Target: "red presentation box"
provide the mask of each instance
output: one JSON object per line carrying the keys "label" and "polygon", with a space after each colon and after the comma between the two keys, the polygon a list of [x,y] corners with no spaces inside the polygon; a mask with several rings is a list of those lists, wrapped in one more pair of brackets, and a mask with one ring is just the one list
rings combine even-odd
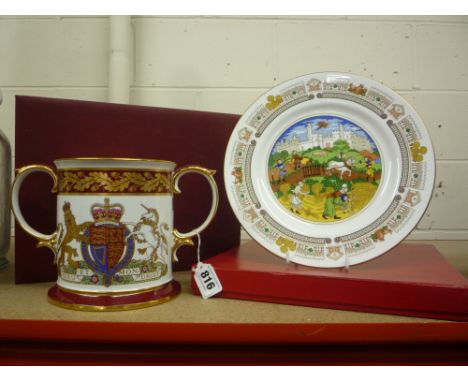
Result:
{"label": "red presentation box", "polygon": [[[206,263],[213,265],[223,287],[223,291],[215,296],[228,298],[336,309],[390,314],[462,321],[468,321],[468,280],[446,261],[433,245],[402,243],[385,254],[367,262],[345,269],[328,269],[307,267],[290,263],[272,254],[255,242],[251,241],[209,259]],[[192,279],[192,289],[195,294],[199,294],[196,284]]]}

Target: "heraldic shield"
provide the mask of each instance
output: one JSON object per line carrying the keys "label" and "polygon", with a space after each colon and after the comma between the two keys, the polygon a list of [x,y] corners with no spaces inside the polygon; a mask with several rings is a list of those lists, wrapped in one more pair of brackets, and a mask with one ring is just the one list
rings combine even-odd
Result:
{"label": "heraldic shield", "polygon": [[130,236],[131,232],[120,220],[124,211],[124,207],[119,204],[110,204],[108,198],[105,198],[104,205],[100,204],[95,204],[91,206],[91,212],[95,222],[84,231],[84,236],[89,239],[82,242],[81,247],[83,259],[91,269],[97,273],[102,275],[102,284],[109,287],[117,273],[123,268],[127,266],[132,259],[135,247],[134,241]]}

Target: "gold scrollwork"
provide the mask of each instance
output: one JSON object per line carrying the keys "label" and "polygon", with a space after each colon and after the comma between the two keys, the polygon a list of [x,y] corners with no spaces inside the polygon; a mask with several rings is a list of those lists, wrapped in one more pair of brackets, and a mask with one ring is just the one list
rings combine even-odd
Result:
{"label": "gold scrollwork", "polygon": [[174,242],[172,250],[172,255],[173,261],[178,261],[176,254],[178,248],[185,245],[194,246],[193,237],[205,229],[213,220],[218,207],[219,195],[215,179],[214,178],[216,171],[214,170],[207,169],[203,167],[190,165],[179,169],[175,172],[172,181],[172,186],[171,188],[174,194],[180,194],[181,192],[178,185],[179,180],[185,173],[198,173],[205,176],[211,187],[213,200],[211,210],[204,223],[197,228],[187,233],[182,233],[175,229],[173,231]]}
{"label": "gold scrollwork", "polygon": [[192,172],[197,172],[211,178],[216,174],[216,170],[212,170],[204,168],[205,167],[190,165],[192,166],[189,166],[183,167],[175,171],[172,181],[172,190],[174,194],[178,194],[182,193],[178,186],[178,181],[181,176],[187,173]]}
{"label": "gold scrollwork", "polygon": [[60,174],[59,188],[60,192],[101,192],[120,193],[124,192],[131,193],[166,193],[170,192],[170,174],[165,172],[143,171],[113,171],[91,170],[76,170],[72,171],[61,171]]}
{"label": "gold scrollwork", "polygon": [[41,165],[33,164],[34,165],[29,165],[16,169],[15,174],[17,179],[18,178],[19,178],[22,174],[33,171],[44,172],[50,175],[53,179],[53,188],[52,186],[51,192],[56,193],[58,192],[58,178],[56,174],[53,170],[53,169],[45,165]]}
{"label": "gold scrollwork", "polygon": [[[34,230],[24,219],[20,210],[18,198],[19,188],[23,179],[29,174],[33,172],[43,172],[49,174],[53,180],[53,184],[51,192],[56,193],[58,192],[58,178],[53,169],[47,166],[34,164],[22,167],[16,170],[16,176],[11,189],[11,196],[13,212],[17,220],[26,233],[38,241],[36,247],[46,247],[52,250],[55,256],[55,262],[58,251],[58,242],[62,231],[60,226],[58,226],[56,231],[48,236]],[[19,182],[20,178],[21,182]]]}
{"label": "gold scrollwork", "polygon": [[194,246],[193,238],[191,237],[187,237],[182,234],[176,229],[173,230],[174,243],[172,249],[172,258],[174,262],[177,262],[178,260],[176,253],[179,248],[185,245],[190,246]]}
{"label": "gold scrollwork", "polygon": [[58,245],[59,239],[62,231],[60,225],[53,234],[51,234],[49,238],[45,239],[39,236],[37,236],[28,231],[28,233],[32,236],[38,240],[38,242],[36,245],[37,248],[44,247],[48,248],[54,252],[55,258],[54,263],[57,263]]}

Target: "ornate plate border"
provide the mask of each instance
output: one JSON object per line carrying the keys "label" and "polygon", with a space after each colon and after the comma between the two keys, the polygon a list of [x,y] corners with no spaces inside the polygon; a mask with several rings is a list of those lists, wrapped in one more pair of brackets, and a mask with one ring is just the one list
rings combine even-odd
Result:
{"label": "ornate plate border", "polygon": [[[421,120],[409,104],[401,97],[391,90],[376,82],[360,76],[338,73],[315,73],[288,81],[273,88],[257,100],[240,119],[231,136],[225,158],[225,185],[231,205],[239,221],[249,234],[263,246],[280,256],[301,264],[322,267],[340,267],[347,264],[357,264],[375,257],[387,251],[407,236],[420,220],[430,201],[435,178],[435,168],[434,153],[429,136]],[[355,231],[343,236],[314,237],[301,235],[282,225],[261,206],[251,178],[251,162],[254,151],[258,146],[258,141],[275,118],[292,107],[301,103],[328,98],[342,99],[364,107],[382,119],[382,125],[391,130],[397,141],[402,164],[401,175],[397,192],[386,211],[364,226]],[[392,234],[393,240],[386,239]]]}

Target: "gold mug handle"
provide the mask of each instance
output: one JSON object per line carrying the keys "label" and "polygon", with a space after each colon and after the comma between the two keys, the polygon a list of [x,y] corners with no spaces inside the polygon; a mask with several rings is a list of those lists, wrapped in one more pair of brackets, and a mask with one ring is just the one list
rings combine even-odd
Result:
{"label": "gold mug handle", "polygon": [[211,187],[212,197],[212,203],[210,211],[204,222],[198,227],[188,232],[184,233],[179,232],[175,227],[173,231],[174,243],[172,250],[172,256],[174,261],[178,261],[176,254],[178,248],[184,245],[194,245],[192,238],[203,231],[212,221],[218,208],[219,196],[217,185],[213,176],[216,172],[215,170],[211,170],[198,166],[189,165],[176,170],[172,182],[172,189],[175,194],[180,194],[181,192],[178,185],[181,177],[189,173],[197,173],[205,177]]}
{"label": "gold mug handle", "polygon": [[37,247],[47,247],[53,251],[56,259],[58,251],[58,244],[61,233],[61,227],[59,226],[55,232],[49,235],[41,233],[36,230],[29,225],[24,218],[19,205],[19,193],[23,182],[27,176],[34,172],[43,172],[49,174],[53,179],[54,183],[51,192],[56,193],[58,188],[58,177],[52,168],[42,165],[31,165],[23,167],[16,170],[16,176],[12,186],[11,199],[13,212],[19,224],[29,235],[38,240]]}

